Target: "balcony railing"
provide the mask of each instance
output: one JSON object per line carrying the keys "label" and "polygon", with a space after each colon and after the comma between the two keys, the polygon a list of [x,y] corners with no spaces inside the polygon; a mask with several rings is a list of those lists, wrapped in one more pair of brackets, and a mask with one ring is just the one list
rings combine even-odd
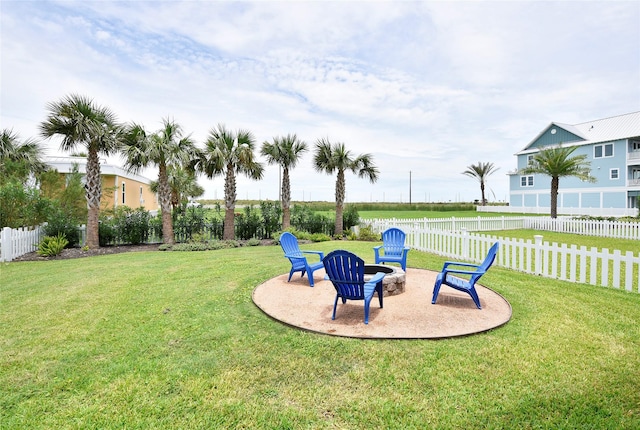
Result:
{"label": "balcony railing", "polygon": [[627,186],[630,187],[640,187],[640,179],[629,179],[627,183]]}

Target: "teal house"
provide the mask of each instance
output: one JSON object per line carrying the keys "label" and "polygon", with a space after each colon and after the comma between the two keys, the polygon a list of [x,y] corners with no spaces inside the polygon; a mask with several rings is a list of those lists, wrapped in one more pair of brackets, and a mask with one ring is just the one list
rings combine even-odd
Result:
{"label": "teal house", "polygon": [[637,215],[640,197],[640,112],[636,112],[608,118],[595,120],[573,125],[553,122],[546,127],[528,144],[520,151],[515,154],[517,158],[517,168],[509,172],[509,203],[511,211],[526,213],[548,213],[550,209],[550,193],[551,177],[544,175],[523,175],[519,173],[529,162],[536,153],[542,149],[554,146],[577,146],[574,155],[585,154],[591,165],[591,173],[598,181],[594,183],[585,182],[573,177],[560,178],[558,201],[558,214],[577,215],[612,216]]}

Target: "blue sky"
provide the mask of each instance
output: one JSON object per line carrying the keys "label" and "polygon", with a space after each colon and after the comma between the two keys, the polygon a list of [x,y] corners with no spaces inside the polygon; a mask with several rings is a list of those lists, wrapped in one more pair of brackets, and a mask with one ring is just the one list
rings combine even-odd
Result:
{"label": "blue sky", "polygon": [[[319,137],[343,143],[356,155],[370,152],[381,173],[376,185],[349,173],[347,177],[347,202],[408,202],[410,190],[412,201],[469,201],[480,198],[479,183],[461,174],[470,163],[492,162],[500,169],[488,179],[488,199],[508,200],[508,172],[516,167],[515,154],[552,121],[572,124],[640,111],[640,1],[443,2],[383,1],[282,1],[278,2],[172,1],[4,1],[0,2],[1,30],[0,127],[14,129],[22,138],[38,137],[38,124],[46,118],[46,105],[71,93],[83,94],[116,112],[120,121],[142,123],[149,130],[159,129],[163,117],[174,118],[201,145],[214,125],[252,130],[258,144],[294,132],[311,147],[291,176],[293,200],[334,200],[335,177],[312,170],[312,148]],[[238,180],[238,198],[278,199],[278,167],[268,165],[263,181]],[[200,179],[208,198],[223,198],[223,178]],[[45,141],[51,155],[60,154],[56,140]],[[155,180],[156,170],[144,174]]]}

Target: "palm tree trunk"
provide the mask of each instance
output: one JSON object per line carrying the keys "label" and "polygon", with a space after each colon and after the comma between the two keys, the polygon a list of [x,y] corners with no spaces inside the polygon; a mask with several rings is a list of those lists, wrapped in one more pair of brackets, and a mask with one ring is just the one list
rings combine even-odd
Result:
{"label": "palm tree trunk", "polygon": [[550,195],[551,215],[550,213],[551,218],[557,218],[557,204],[559,184],[559,177],[553,175],[551,183],[551,197]]}
{"label": "palm tree trunk", "polygon": [[485,190],[485,186],[484,182],[482,182],[480,183],[481,191],[481,195],[482,201],[481,205],[484,206],[486,205]]}
{"label": "palm tree trunk", "polygon": [[290,227],[290,186],[289,171],[287,167],[284,167],[283,170],[282,187],[281,191],[282,195],[281,201],[283,213],[282,225],[282,229],[285,230]]}
{"label": "palm tree trunk", "polygon": [[158,191],[162,215],[162,225],[163,243],[168,244],[174,244],[175,240],[173,226],[171,196],[171,190],[168,181],[168,175],[166,165],[161,163],[159,166],[158,187]]}
{"label": "palm tree trunk", "polygon": [[223,240],[235,240],[235,224],[234,216],[236,197],[236,181],[234,168],[232,164],[227,165],[224,192],[225,190],[225,216],[223,236]]}
{"label": "palm tree trunk", "polygon": [[87,216],[86,245],[88,249],[95,249],[99,248],[99,217],[101,193],[102,192],[101,183],[101,177],[99,159],[97,150],[90,145],[87,157],[86,180],[86,195],[88,212]]}
{"label": "palm tree trunk", "polygon": [[345,186],[346,188],[344,170],[338,170],[336,182],[336,214],[334,235],[337,237],[341,237],[343,230],[343,210],[345,195]]}

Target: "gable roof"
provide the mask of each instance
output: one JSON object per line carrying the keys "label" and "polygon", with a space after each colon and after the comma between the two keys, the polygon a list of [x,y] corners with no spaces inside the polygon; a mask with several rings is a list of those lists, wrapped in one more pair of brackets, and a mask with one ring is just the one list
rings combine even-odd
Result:
{"label": "gable roof", "polygon": [[[562,143],[570,143],[574,145],[583,145],[640,137],[640,112],[636,112],[608,118],[590,121],[583,123],[573,125],[553,122],[535,137],[523,150],[519,151],[516,155],[530,151],[539,147]],[[564,130],[563,137],[568,136],[568,133],[576,138],[575,140],[561,140],[557,138],[555,142],[547,138],[543,139],[553,128],[558,128]]]}

